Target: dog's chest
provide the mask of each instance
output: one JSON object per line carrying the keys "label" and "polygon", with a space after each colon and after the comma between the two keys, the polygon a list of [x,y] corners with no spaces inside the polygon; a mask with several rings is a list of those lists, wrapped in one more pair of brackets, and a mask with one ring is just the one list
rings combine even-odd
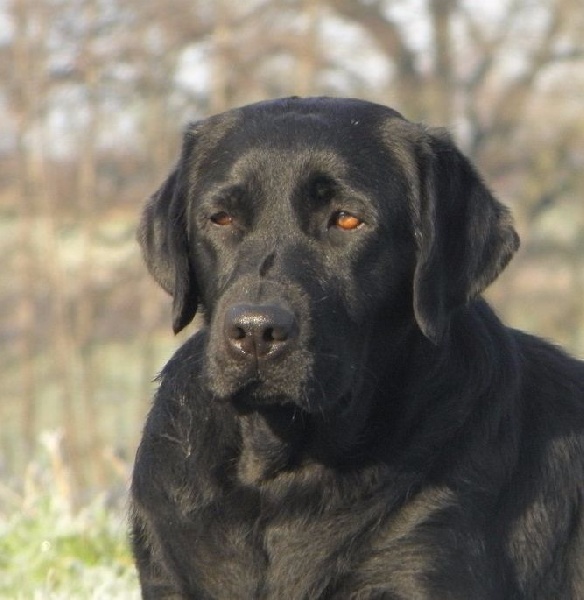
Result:
{"label": "dog's chest", "polygon": [[[242,523],[228,527],[218,524],[207,529],[208,535],[198,541],[198,558],[203,560],[203,564],[199,563],[198,570],[205,580],[203,586],[214,598],[228,598],[235,600],[254,598],[258,600],[299,600],[328,597],[336,586],[336,581],[348,575],[360,559],[363,549],[354,526],[349,526],[348,515],[336,515],[338,520],[299,518],[279,519],[268,523],[254,522]],[[223,552],[218,552],[213,538],[223,540],[222,546]],[[208,560],[213,555],[213,560]]]}
{"label": "dog's chest", "polygon": [[264,587],[267,598],[320,598],[331,586],[333,581],[348,573],[361,552],[360,544],[357,539],[351,549],[347,545],[347,539],[355,531],[347,531],[346,525],[348,520],[346,515],[337,515],[339,522],[337,526],[331,519],[312,520],[308,519],[299,519],[273,524],[267,527],[264,536],[267,561]]}
{"label": "dog's chest", "polygon": [[[261,441],[260,447],[265,450],[268,437],[257,422],[251,422],[254,435],[244,436],[244,445],[237,467],[237,484],[216,501],[223,514],[233,517],[227,520],[219,519],[207,525],[212,551],[200,568],[204,571],[213,571],[209,589],[213,597],[252,598],[259,600],[341,598],[357,597],[374,579],[377,588],[400,598],[424,598],[429,572],[435,570],[436,549],[444,545],[436,534],[435,519],[455,502],[448,491],[430,490],[405,503],[383,486],[383,470],[342,475],[328,470],[321,465],[309,463],[293,472],[283,472],[273,478],[266,478],[272,467],[266,456],[282,458],[282,453],[259,452],[257,441]],[[224,540],[219,548],[213,540]]]}
{"label": "dog's chest", "polygon": [[431,566],[426,553],[414,535],[404,531],[403,527],[381,526],[371,511],[357,505],[350,509],[338,510],[330,514],[295,516],[280,516],[268,522],[262,521],[243,523],[215,532],[229,547],[230,552],[216,553],[213,562],[206,561],[205,571],[212,570],[212,577],[206,581],[205,587],[212,597],[239,600],[254,598],[258,600],[295,600],[357,597],[373,578],[382,590],[394,592],[397,597],[425,598],[426,576]]}

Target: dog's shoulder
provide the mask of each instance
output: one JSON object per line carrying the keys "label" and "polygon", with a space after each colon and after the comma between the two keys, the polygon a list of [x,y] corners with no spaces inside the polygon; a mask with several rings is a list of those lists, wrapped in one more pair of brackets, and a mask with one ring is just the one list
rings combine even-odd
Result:
{"label": "dog's shoulder", "polygon": [[578,489],[584,493],[584,362],[569,355],[560,348],[544,340],[523,332],[512,330],[517,349],[521,392],[518,399],[521,417],[520,427],[521,435],[521,456],[527,472],[532,471],[538,475],[537,479],[546,481],[546,487],[556,492],[560,490]]}
{"label": "dog's shoulder", "polygon": [[553,425],[564,423],[567,428],[584,428],[584,362],[571,356],[557,346],[538,337],[516,330],[511,330],[516,343],[522,384],[522,401],[528,415],[532,416],[547,430],[553,434],[554,430]]}
{"label": "dog's shoulder", "polygon": [[138,468],[151,469],[155,467],[168,474],[170,465],[180,465],[181,469],[192,474],[185,481],[193,475],[207,472],[219,460],[222,448],[233,444],[232,440],[237,434],[232,410],[226,403],[216,400],[208,390],[202,368],[206,349],[206,333],[203,329],[183,343],[164,367],[158,378],[159,386],[147,418],[137,460]]}
{"label": "dog's shoulder", "polygon": [[178,348],[172,357],[163,368],[157,378],[158,388],[155,394],[153,403],[147,417],[144,433],[147,437],[171,436],[178,425],[183,428],[192,421],[192,414],[205,414],[205,407],[209,407],[208,396],[202,374],[202,364],[204,360],[205,344],[205,336],[203,332],[199,332],[190,338]]}
{"label": "dog's shoulder", "polygon": [[178,347],[174,354],[163,368],[157,379],[160,384],[160,389],[166,389],[169,385],[174,387],[178,386],[180,388],[191,385],[202,384],[202,380],[201,373],[207,345],[207,330],[204,328],[197,332]]}
{"label": "dog's shoulder", "polygon": [[569,518],[579,511],[584,491],[584,362],[575,359],[553,344],[523,332],[513,331],[518,347],[521,383],[520,407],[521,411],[521,441],[519,458],[521,476],[518,476],[518,489],[523,489],[531,505],[538,502],[548,507],[547,515],[553,519],[554,513],[569,527]]}
{"label": "dog's shoulder", "polygon": [[[584,589],[584,573],[581,566],[584,546],[584,363],[570,356],[556,346],[529,334],[512,330],[518,352],[521,382],[520,406],[521,410],[520,441],[517,467],[514,472],[506,506],[502,502],[500,515],[507,514],[508,524],[505,534],[507,551],[515,564],[518,581],[526,597],[576,597],[573,592]],[[531,588],[541,572],[554,574],[545,580],[541,589]],[[563,561],[556,560],[561,553]]]}
{"label": "dog's shoulder", "polygon": [[137,452],[132,481],[132,492],[134,509],[150,515],[163,514],[181,518],[215,502],[222,481],[228,478],[239,436],[231,408],[227,403],[218,401],[207,390],[201,368],[206,344],[205,333],[201,332],[184,342],[164,368],[159,377],[160,384],[147,418],[140,445]]}

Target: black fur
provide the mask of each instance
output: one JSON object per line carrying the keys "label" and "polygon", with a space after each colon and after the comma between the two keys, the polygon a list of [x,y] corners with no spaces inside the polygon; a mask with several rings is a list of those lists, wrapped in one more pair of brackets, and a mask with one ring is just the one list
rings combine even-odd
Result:
{"label": "black fur", "polygon": [[[362,101],[337,99],[287,99],[248,106],[195,124],[186,130],[181,161],[145,209],[139,236],[149,271],[174,298],[173,321],[176,332],[190,322],[200,306],[205,326],[180,348],[164,369],[136,458],[132,489],[133,544],[144,598],[305,600],[320,599],[576,600],[584,598],[583,466],[584,366],[545,342],[503,326],[479,295],[505,266],[519,245],[508,211],[494,199],[469,162],[444,133],[412,124],[390,109]],[[338,228],[339,210],[358,217],[363,224],[347,231]]]}

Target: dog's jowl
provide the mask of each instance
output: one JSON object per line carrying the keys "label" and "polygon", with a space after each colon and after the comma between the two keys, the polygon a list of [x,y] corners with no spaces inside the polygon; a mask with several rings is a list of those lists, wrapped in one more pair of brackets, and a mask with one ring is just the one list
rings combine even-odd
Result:
{"label": "dog's jowl", "polygon": [[393,600],[582,600],[584,596],[584,365],[543,341],[504,326],[480,295],[505,267],[520,244],[508,210],[495,199],[475,169],[444,132],[413,124],[389,108],[356,99],[288,99],[249,105],[188,126],[177,165],[146,205],[138,235],[149,272],[172,297],[172,325],[179,332],[201,311],[203,324],[165,366],[136,458],[132,488],[133,546],[144,599],[242,600],[384,599]]}

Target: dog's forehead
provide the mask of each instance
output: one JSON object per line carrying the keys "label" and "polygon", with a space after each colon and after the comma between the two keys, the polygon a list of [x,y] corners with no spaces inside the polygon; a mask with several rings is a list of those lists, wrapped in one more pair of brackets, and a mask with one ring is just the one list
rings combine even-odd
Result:
{"label": "dog's forehead", "polygon": [[236,110],[237,121],[231,129],[232,133],[240,133],[243,140],[250,143],[259,142],[265,145],[275,144],[293,146],[310,144],[315,145],[335,145],[348,144],[361,138],[374,138],[383,123],[392,118],[401,118],[399,114],[383,106],[357,100],[322,98],[313,99],[292,99],[253,104]]}
{"label": "dog's forehead", "polygon": [[[403,153],[408,145],[401,140],[411,124],[393,110],[383,106],[357,100],[318,98],[314,99],[292,99],[263,102],[232,110],[204,121],[194,130],[199,137],[197,164],[212,164],[214,173],[226,172],[243,174],[258,169],[276,170],[286,166],[286,171],[321,170],[328,173],[347,173],[351,167],[364,172],[376,167],[377,162],[387,161],[396,146]],[[394,121],[400,124],[394,128],[390,125]]]}

